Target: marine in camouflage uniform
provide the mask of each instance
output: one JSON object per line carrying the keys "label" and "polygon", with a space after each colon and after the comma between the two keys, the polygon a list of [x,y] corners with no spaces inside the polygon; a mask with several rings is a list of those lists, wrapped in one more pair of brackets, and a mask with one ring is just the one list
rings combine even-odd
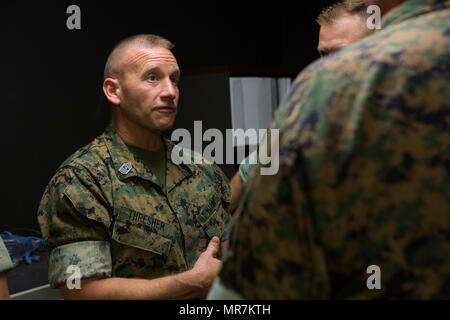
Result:
{"label": "marine in camouflage uniform", "polygon": [[[450,1],[434,0],[409,0],[392,9],[382,18],[382,29],[370,37],[310,65],[296,79],[272,126],[280,129],[280,169],[276,176],[260,176],[255,168],[245,189],[240,211],[231,236],[230,245],[220,275],[223,286],[247,299],[323,299],[450,298],[450,10]],[[368,290],[367,282],[373,274],[366,271],[372,264],[380,267],[381,289]]]}
{"label": "marine in camouflage uniform", "polygon": [[[166,154],[166,185],[162,186],[152,171],[130,152],[122,140],[110,125],[103,134],[79,150],[62,164],[46,188],[38,210],[38,218],[45,242],[50,251],[49,264],[49,283],[56,288],[65,283],[71,274],[65,272],[71,264],[80,267],[82,279],[97,277],[117,277],[150,279],[181,272],[192,268],[198,257],[213,236],[221,238],[230,217],[227,207],[230,196],[228,180],[217,166],[208,164],[174,164],[171,159],[173,143],[164,138]],[[197,155],[192,152],[192,163]]]}
{"label": "marine in camouflage uniform", "polygon": [[[197,154],[184,148],[181,154],[170,141],[162,138],[160,133],[171,128],[175,119],[179,95],[178,81],[180,73],[177,61],[171,51],[173,45],[167,39],[154,35],[142,34],[123,39],[112,49],[105,66],[103,90],[110,104],[111,124],[102,135],[67,159],[60,167],[46,188],[38,210],[38,218],[44,239],[49,249],[49,282],[54,287],[61,287],[64,298],[89,298],[134,299],[203,297],[220,268],[221,262],[215,256],[219,249],[218,239],[226,240],[225,230],[230,218],[228,208],[231,193],[227,179],[217,166],[207,163]],[[62,285],[80,275],[71,273],[78,270],[70,266],[77,266],[82,279],[87,279],[78,291]]]}

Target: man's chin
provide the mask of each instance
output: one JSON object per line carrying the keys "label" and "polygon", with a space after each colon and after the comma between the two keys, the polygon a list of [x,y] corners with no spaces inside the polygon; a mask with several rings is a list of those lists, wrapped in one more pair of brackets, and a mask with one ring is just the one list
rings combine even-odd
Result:
{"label": "man's chin", "polygon": [[156,127],[157,131],[162,132],[170,130],[173,126],[174,125],[174,121],[172,120],[170,121],[162,121],[158,123]]}

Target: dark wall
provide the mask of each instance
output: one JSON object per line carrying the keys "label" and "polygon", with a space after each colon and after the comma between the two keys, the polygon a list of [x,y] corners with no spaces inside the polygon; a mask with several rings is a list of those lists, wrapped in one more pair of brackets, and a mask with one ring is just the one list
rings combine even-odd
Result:
{"label": "dark wall", "polygon": [[[140,33],[155,33],[166,37],[176,44],[175,53],[182,70],[226,64],[289,66],[297,72],[318,57],[316,53],[318,27],[314,21],[321,8],[334,1],[315,1],[313,8],[302,2],[295,3],[295,8],[289,3],[211,1],[200,4],[193,1],[180,7],[177,1],[155,6],[154,2],[132,1],[110,2],[79,1],[51,3],[41,1],[34,3],[0,4],[1,62],[1,89],[2,123],[0,127],[2,156],[0,157],[2,172],[2,209],[0,215],[0,231],[5,229],[15,232],[24,233],[25,229],[39,230],[36,218],[36,210],[44,188],[60,163],[78,148],[86,144],[102,131],[108,122],[108,111],[102,103],[101,83],[104,64],[111,47],[119,40],[129,35]],[[66,7],[75,3],[81,7],[81,30],[67,30],[66,25]],[[215,117],[212,113],[205,113],[204,117]],[[183,95],[181,79],[181,100]]]}

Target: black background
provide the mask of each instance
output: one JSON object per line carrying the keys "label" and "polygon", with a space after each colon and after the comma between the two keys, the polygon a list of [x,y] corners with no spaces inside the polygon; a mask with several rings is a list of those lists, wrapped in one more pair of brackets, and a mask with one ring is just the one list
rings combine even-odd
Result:
{"label": "black background", "polygon": [[[174,2],[130,1],[110,2],[78,1],[69,2],[65,1],[52,2],[38,1],[33,3],[13,2],[0,4],[1,117],[0,136],[2,154],[0,158],[1,182],[1,196],[0,231],[5,230],[24,235],[35,234],[39,229],[36,218],[36,211],[45,186],[59,165],[78,148],[88,143],[103,130],[109,120],[101,89],[104,64],[113,45],[126,36],[141,33],[152,33],[164,36],[175,44],[174,52],[182,72],[210,66],[231,65],[287,67],[297,73],[318,57],[316,50],[319,27],[314,20],[322,8],[335,1],[296,2],[266,1],[250,2],[246,1]],[[81,30],[67,30],[66,21],[70,15],[65,12],[70,4],[77,4],[81,10]],[[183,78],[181,78],[179,99],[183,100]],[[214,114],[205,113],[204,117],[214,117]]]}

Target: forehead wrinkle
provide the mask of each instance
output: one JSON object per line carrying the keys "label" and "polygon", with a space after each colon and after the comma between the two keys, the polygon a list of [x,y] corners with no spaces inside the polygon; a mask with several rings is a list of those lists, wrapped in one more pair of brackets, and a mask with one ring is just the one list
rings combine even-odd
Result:
{"label": "forehead wrinkle", "polygon": [[170,52],[161,54],[162,53],[155,53],[148,50],[143,49],[139,49],[136,53],[128,55],[123,61],[124,65],[138,71],[143,69],[150,65],[151,66],[156,66],[157,64],[166,63],[175,65],[178,70],[178,66],[175,58]]}
{"label": "forehead wrinkle", "polygon": [[141,50],[134,54],[130,54],[123,60],[124,64],[132,66],[135,65],[139,64],[140,61],[144,59],[147,54],[147,53]]}

